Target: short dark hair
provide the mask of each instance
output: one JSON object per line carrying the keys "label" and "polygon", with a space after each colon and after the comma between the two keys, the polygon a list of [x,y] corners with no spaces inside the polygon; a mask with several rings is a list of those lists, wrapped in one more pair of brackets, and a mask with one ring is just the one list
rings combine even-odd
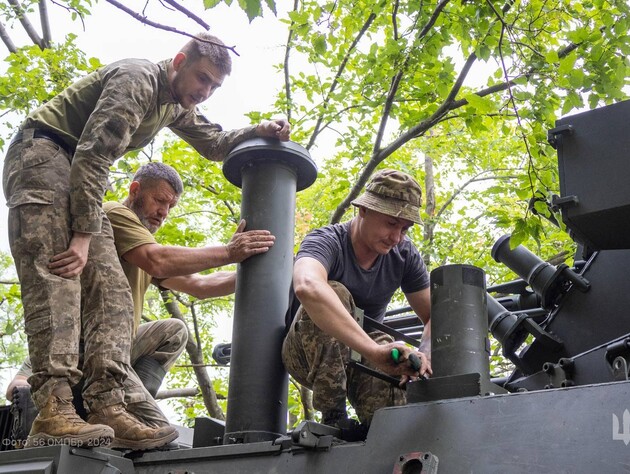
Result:
{"label": "short dark hair", "polygon": [[136,172],[133,177],[133,181],[137,181],[141,184],[151,184],[157,181],[162,180],[167,181],[177,195],[181,195],[183,191],[183,183],[177,171],[172,167],[166,164],[159,162],[150,162],[141,166]]}
{"label": "short dark hair", "polygon": [[202,57],[208,58],[213,65],[217,67],[222,74],[227,75],[231,74],[232,63],[229,51],[221,39],[206,32],[201,32],[194,38],[184,45],[180,51],[184,53],[190,62],[194,62],[198,60]]}

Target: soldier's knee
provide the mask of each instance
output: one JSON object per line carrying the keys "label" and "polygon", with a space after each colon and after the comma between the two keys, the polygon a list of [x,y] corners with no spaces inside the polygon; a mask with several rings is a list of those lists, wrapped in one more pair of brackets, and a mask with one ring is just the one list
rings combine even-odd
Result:
{"label": "soldier's knee", "polygon": [[348,289],[341,283],[333,280],[329,280],[328,283],[335,292],[340,300],[349,312],[353,311],[355,307],[355,304],[352,296]]}

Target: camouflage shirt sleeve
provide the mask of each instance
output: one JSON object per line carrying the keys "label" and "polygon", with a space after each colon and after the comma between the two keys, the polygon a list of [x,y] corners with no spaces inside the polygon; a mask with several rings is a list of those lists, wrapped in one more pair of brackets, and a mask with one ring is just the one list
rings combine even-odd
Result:
{"label": "camouflage shirt sleeve", "polygon": [[101,206],[110,167],[116,159],[124,154],[133,134],[149,110],[157,104],[158,85],[156,76],[147,69],[123,65],[111,68],[105,67],[100,73],[102,91],[80,137],[71,166],[71,213],[73,221],[72,229],[79,232],[92,233],[100,232],[102,215]]}
{"label": "camouflage shirt sleeve", "polygon": [[212,161],[222,161],[233,147],[242,142],[248,139],[256,137],[256,126],[251,126],[239,129],[224,131],[220,125],[211,122],[195,108],[182,114],[168,127],[177,135],[192,146],[199,154]]}

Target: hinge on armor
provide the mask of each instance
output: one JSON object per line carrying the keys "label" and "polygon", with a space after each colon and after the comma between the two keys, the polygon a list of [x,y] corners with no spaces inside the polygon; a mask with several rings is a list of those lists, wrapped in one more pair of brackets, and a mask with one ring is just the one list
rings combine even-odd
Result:
{"label": "hinge on armor", "polygon": [[606,349],[606,359],[610,366],[613,373],[614,379],[616,381],[624,381],[629,379],[630,353],[630,336],[609,345]]}
{"label": "hinge on armor", "polygon": [[322,424],[310,421],[303,421],[292,431],[291,436],[294,445],[319,450],[326,450],[330,448],[334,438],[341,438],[341,431],[336,428]]}

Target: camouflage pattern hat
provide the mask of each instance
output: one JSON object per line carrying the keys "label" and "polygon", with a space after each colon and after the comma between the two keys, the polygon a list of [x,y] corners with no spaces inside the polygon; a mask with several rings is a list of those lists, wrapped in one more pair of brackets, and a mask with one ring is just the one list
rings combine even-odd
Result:
{"label": "camouflage pattern hat", "polygon": [[360,206],[391,216],[408,220],[418,224],[422,224],[419,213],[419,209],[422,202],[422,191],[416,180],[406,173],[391,169],[387,169],[376,172],[366,187],[365,193],[351,202],[355,206]]}

